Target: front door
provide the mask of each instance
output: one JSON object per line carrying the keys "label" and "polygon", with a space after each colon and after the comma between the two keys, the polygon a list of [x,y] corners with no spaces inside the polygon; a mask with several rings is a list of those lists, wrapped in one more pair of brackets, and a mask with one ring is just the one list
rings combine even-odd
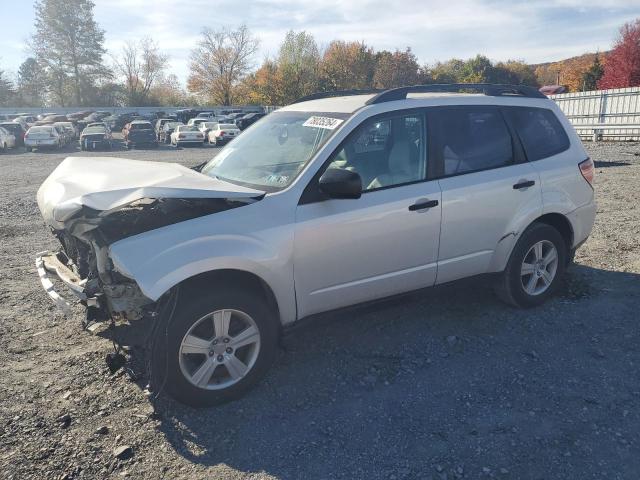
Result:
{"label": "front door", "polygon": [[[436,277],[441,214],[439,182],[427,180],[426,128],[423,113],[397,113],[369,119],[356,129],[337,150],[320,173],[326,168],[343,168],[357,171],[363,179],[363,193],[360,199],[330,199],[317,197],[309,201],[302,198],[296,214],[294,257],[294,274],[299,317],[433,285]],[[307,190],[316,188],[317,175]]]}

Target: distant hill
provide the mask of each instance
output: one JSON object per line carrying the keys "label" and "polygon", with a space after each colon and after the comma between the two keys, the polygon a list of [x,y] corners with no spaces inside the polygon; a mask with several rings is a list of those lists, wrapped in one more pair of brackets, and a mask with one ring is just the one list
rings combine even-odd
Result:
{"label": "distant hill", "polygon": [[567,86],[570,91],[578,91],[582,90],[582,75],[590,68],[594,61],[596,55],[598,55],[600,61],[604,66],[608,52],[593,52],[557,61],[529,65],[534,69],[539,85],[553,85],[558,84]]}

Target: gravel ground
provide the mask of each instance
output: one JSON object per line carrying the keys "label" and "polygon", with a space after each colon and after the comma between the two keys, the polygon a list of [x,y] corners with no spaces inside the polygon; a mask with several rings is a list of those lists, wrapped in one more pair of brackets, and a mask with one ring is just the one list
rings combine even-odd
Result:
{"label": "gravel ground", "polygon": [[[156,412],[140,387],[121,371],[111,376],[103,360],[112,347],[109,339],[82,331],[80,310],[68,321],[58,314],[41,288],[32,262],[36,252],[58,246],[41,221],[35,200],[36,188],[69,152],[0,154],[0,479],[111,478],[364,479],[637,479],[640,475],[640,358],[638,321],[640,305],[640,147],[636,144],[608,144],[586,145],[597,166],[598,215],[594,232],[577,256],[561,294],[542,307],[522,312],[499,304],[484,281],[469,281],[440,287],[373,306],[328,314],[288,334],[278,359],[266,380],[241,400],[217,408],[193,410],[161,397]],[[191,166],[211,157],[217,149],[164,149],[108,153],[138,159],[177,161]]]}

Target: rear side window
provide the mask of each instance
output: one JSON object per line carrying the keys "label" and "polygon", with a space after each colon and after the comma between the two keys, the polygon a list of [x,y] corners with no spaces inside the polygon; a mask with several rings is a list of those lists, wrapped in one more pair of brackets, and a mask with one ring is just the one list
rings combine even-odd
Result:
{"label": "rear side window", "polygon": [[443,172],[445,176],[456,175],[506,166],[514,163],[514,155],[511,135],[500,111],[496,108],[479,107],[481,108],[442,108],[434,112],[435,118],[434,124],[438,130],[437,134],[439,155],[443,163]]}
{"label": "rear side window", "polygon": [[550,110],[542,108],[525,108],[520,107],[508,109],[515,127],[521,140],[528,160],[533,161],[538,160],[552,156],[568,149],[570,145],[569,139],[564,129],[554,113]]}

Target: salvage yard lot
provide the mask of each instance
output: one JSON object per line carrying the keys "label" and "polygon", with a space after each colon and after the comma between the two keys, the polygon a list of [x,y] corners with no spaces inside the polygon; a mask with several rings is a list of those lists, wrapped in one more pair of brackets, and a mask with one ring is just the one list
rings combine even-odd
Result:
{"label": "salvage yard lot", "polygon": [[[103,359],[112,347],[107,339],[81,330],[81,310],[69,321],[57,313],[39,284],[33,263],[35,253],[58,246],[42,223],[35,199],[36,188],[69,152],[9,153],[0,158],[0,478],[144,478],[423,479],[488,478],[533,479],[580,478],[637,479],[640,468],[640,145],[630,144],[586,144],[596,164],[598,215],[593,235],[579,252],[561,294],[542,307],[521,312],[497,302],[486,281],[470,280],[366,307],[328,314],[287,334],[276,364],[264,382],[239,401],[216,408],[194,410],[161,398],[156,416],[139,385],[120,372],[110,376]],[[219,148],[176,149],[162,146],[157,150],[73,153],[78,156],[108,155],[147,160],[176,161],[191,167],[212,157]],[[130,446],[129,458],[115,458],[115,447]]]}

